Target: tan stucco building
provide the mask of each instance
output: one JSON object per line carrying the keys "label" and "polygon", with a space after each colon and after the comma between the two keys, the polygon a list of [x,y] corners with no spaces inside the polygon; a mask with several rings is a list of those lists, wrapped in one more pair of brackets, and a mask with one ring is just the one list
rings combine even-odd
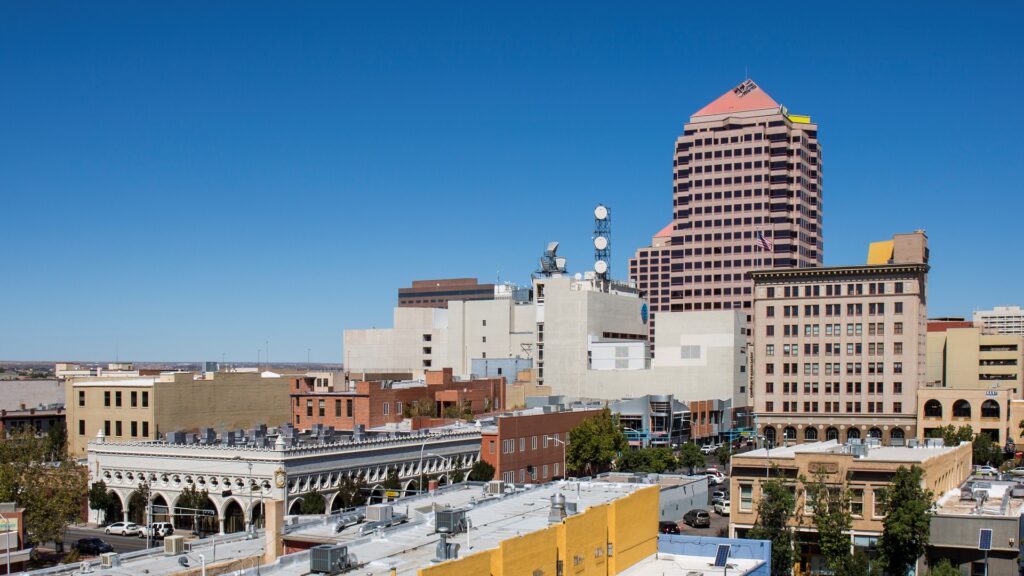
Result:
{"label": "tan stucco building", "polygon": [[66,385],[66,405],[69,451],[72,458],[86,457],[87,443],[100,433],[114,441],[147,440],[174,431],[194,432],[205,426],[219,431],[249,427],[263,423],[273,426],[289,422],[291,418],[289,395],[294,378],[270,372],[205,373],[167,373],[156,376],[105,378],[101,377],[75,378]]}
{"label": "tan stucco building", "polygon": [[929,323],[927,338],[927,359],[926,382],[918,391],[918,438],[927,437],[932,430],[952,424],[956,426],[970,425],[976,433],[986,433],[996,442],[1002,444],[1009,440],[1017,440],[1021,434],[1017,425],[1021,412],[1018,408],[1016,416],[1011,413],[1013,407],[1024,399],[1024,383],[1021,367],[1024,362],[1024,335],[986,334],[981,328],[971,327],[947,328],[943,322]]}
{"label": "tan stucco building", "polygon": [[731,463],[730,491],[731,495],[730,537],[743,537],[753,527],[757,514],[757,503],[762,499],[761,482],[770,474],[791,483],[796,497],[796,513],[790,521],[804,552],[800,559],[802,573],[815,573],[825,568],[823,559],[817,552],[816,536],[813,521],[813,506],[809,505],[802,478],[813,481],[819,473],[825,483],[838,485],[844,481],[850,491],[852,516],[851,547],[868,548],[876,543],[883,530],[884,510],[880,492],[889,484],[898,467],[918,466],[923,469],[925,486],[937,499],[950,490],[958,487],[970,475],[972,452],[970,442],[955,447],[849,446],[830,441],[801,444],[770,450],[761,449],[733,456]]}

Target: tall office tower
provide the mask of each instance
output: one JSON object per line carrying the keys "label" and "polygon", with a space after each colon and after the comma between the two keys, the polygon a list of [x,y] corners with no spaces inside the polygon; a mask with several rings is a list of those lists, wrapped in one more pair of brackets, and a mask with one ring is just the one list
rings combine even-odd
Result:
{"label": "tall office tower", "polygon": [[752,299],[751,270],[819,267],[823,261],[821,202],[821,153],[816,126],[808,116],[792,115],[751,80],[747,80],[692,115],[674,149],[673,221],[659,232],[648,247],[640,248],[630,262],[630,276],[650,300],[652,333],[658,311],[725,309],[745,309],[749,324]]}

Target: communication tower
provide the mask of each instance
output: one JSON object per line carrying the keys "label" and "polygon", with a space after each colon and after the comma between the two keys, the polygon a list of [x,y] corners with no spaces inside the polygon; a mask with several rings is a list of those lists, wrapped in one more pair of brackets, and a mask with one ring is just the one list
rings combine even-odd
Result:
{"label": "communication tower", "polygon": [[604,280],[608,280],[610,276],[611,248],[610,242],[611,228],[611,222],[610,209],[602,204],[598,204],[594,211],[594,235],[593,242],[595,250],[595,257],[594,270],[597,275]]}

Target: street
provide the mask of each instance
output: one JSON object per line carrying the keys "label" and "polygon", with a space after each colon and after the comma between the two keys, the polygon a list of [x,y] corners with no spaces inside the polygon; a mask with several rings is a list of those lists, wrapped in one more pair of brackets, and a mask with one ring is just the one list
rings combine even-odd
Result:
{"label": "street", "polygon": [[[72,526],[67,529],[65,543],[68,550],[78,539],[87,538],[99,538],[111,545],[117,553],[123,553],[144,549],[146,546],[146,539],[141,539],[136,536],[105,535],[102,528],[90,528],[78,526]],[[156,541],[153,546],[162,546],[162,542]]]}

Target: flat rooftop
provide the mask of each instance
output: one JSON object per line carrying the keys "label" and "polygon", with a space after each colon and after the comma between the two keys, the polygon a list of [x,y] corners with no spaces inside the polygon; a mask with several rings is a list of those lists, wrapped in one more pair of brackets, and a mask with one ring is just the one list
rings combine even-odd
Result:
{"label": "flat rooftop", "polygon": [[[972,477],[960,487],[949,491],[942,495],[937,502],[936,514],[945,515],[995,516],[1020,517],[1024,511],[1024,485],[1016,481],[990,480]],[[985,496],[979,507],[978,499],[966,499],[966,493],[968,489],[976,497],[984,492]],[[1014,497],[1012,493],[1015,487],[1019,487],[1018,496]]]}
{"label": "flat rooftop", "polygon": [[[733,458],[777,460],[795,459],[797,454],[844,454],[851,455],[851,446],[839,444],[834,440],[821,442],[814,442],[767,449],[762,448],[734,455]],[[953,451],[958,447],[894,446],[879,446],[867,445],[867,455],[857,460],[868,461],[907,462],[922,462],[939,455]]]}
{"label": "flat rooftop", "polygon": [[[723,568],[713,566],[714,558],[701,556],[681,555],[659,552],[618,573],[622,576],[686,576],[711,575],[722,576]],[[729,558],[727,562],[727,573],[733,576],[740,576],[748,574],[765,563],[761,560]]]}
{"label": "flat rooftop", "polygon": [[[448,542],[460,544],[459,558],[484,550],[497,548],[501,541],[547,528],[552,494],[564,494],[567,504],[576,502],[577,512],[621,498],[648,486],[640,484],[561,481],[520,490],[500,497],[487,497],[483,485],[461,484],[439,493],[400,500],[392,503],[395,513],[409,514],[410,522],[376,534],[360,535],[358,526],[345,528],[341,533],[334,533],[334,518],[319,519],[309,524],[301,524],[286,535],[284,539],[346,544],[361,564],[358,574],[387,575],[394,569],[400,575],[415,575],[418,570],[432,564],[440,537],[435,531],[433,511],[439,507],[468,508],[469,532],[449,537]],[[308,573],[308,563],[300,562],[272,573],[299,576]]]}

